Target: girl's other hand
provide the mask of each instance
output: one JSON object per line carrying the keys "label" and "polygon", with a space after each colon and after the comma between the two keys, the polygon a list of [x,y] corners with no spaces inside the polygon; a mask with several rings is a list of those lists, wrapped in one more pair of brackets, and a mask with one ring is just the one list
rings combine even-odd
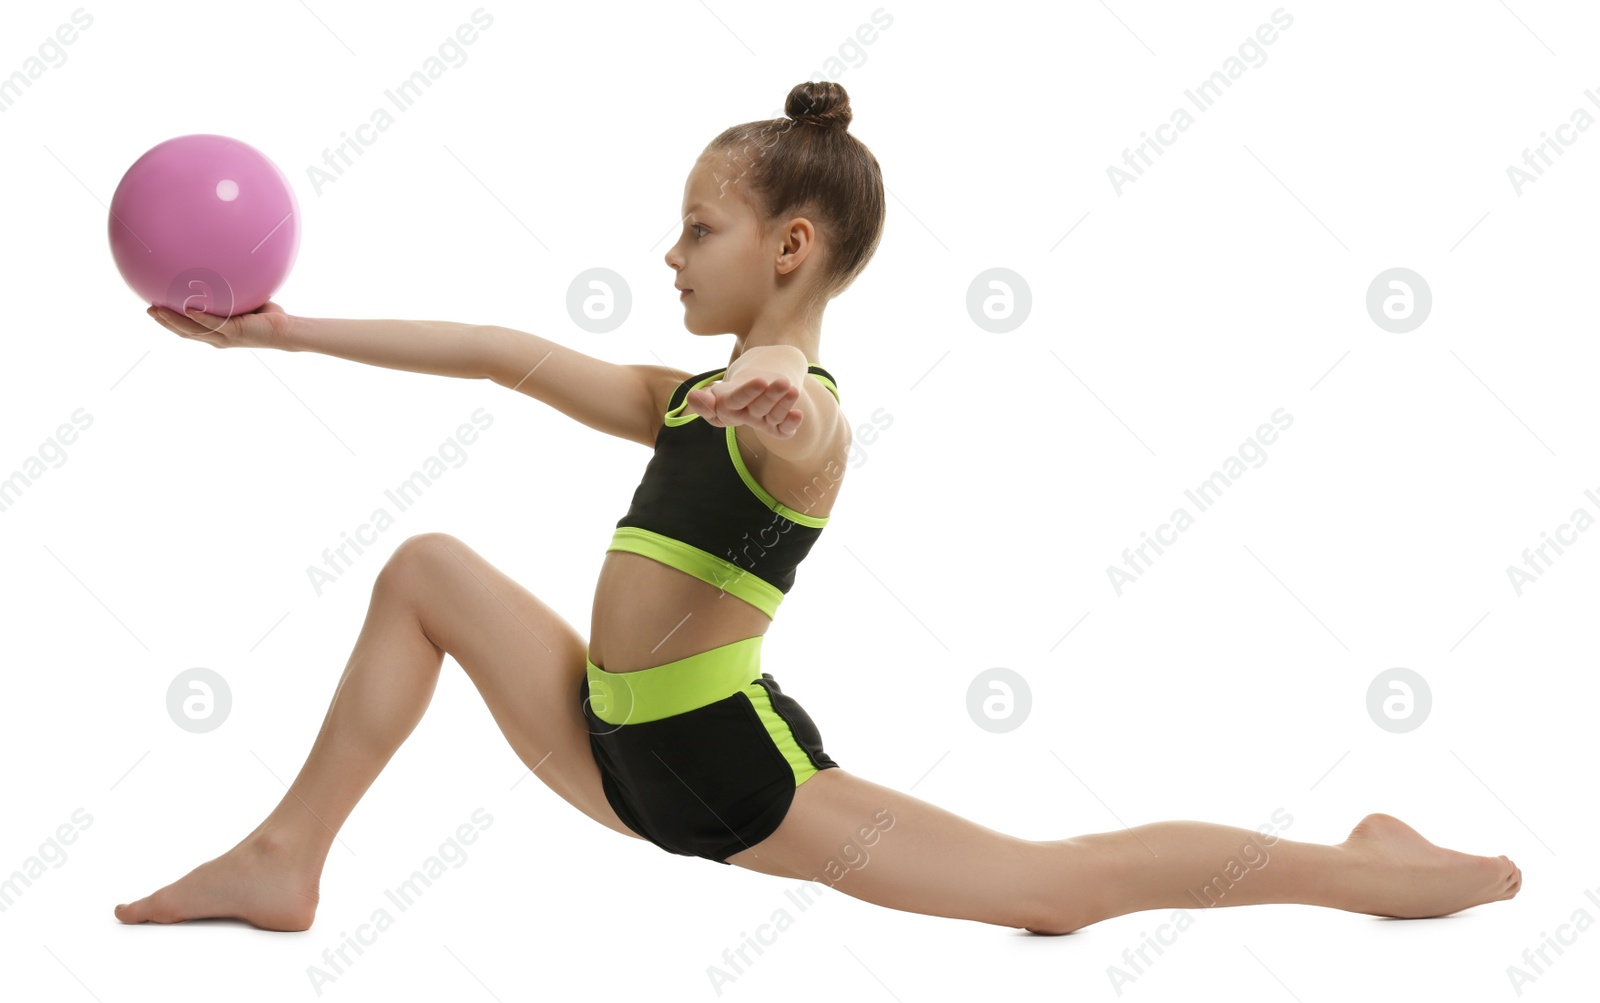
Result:
{"label": "girl's other hand", "polygon": [[206,342],[217,348],[242,347],[281,348],[285,323],[289,316],[279,305],[270,300],[254,311],[229,317],[211,315],[195,310],[182,313],[154,305],[146,312],[165,327],[183,337]]}
{"label": "girl's other hand", "polygon": [[769,377],[748,373],[713,383],[709,387],[691,391],[686,398],[690,410],[700,415],[714,426],[742,425],[754,427],[767,435],[782,439],[791,437],[801,423],[804,414],[794,406],[800,395],[800,389],[783,376]]}

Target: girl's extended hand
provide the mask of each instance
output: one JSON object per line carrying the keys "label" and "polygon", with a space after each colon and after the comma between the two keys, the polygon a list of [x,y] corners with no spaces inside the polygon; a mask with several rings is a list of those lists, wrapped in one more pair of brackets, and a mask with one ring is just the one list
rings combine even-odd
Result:
{"label": "girl's extended hand", "polygon": [[690,409],[714,426],[748,425],[776,438],[788,438],[794,434],[803,419],[803,412],[793,407],[802,391],[783,376],[769,378],[751,374],[722,380],[689,393],[686,400]]}
{"label": "girl's extended hand", "polygon": [[153,306],[146,312],[165,327],[183,337],[206,342],[216,348],[239,347],[281,348],[285,321],[289,316],[279,305],[269,300],[255,311],[230,317],[211,315],[196,310],[180,313],[163,307]]}

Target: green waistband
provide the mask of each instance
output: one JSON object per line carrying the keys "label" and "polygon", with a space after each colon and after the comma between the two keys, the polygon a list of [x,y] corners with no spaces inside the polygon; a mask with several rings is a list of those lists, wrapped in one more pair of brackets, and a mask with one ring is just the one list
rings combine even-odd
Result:
{"label": "green waistband", "polygon": [[756,635],[669,663],[637,671],[612,673],[587,660],[590,708],[600,720],[613,724],[638,724],[674,716],[706,705],[731,695],[761,676],[759,654],[764,635]]}

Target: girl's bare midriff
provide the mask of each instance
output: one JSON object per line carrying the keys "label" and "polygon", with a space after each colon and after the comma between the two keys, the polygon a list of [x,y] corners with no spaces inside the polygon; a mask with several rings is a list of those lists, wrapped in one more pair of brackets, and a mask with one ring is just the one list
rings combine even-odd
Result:
{"label": "girl's bare midriff", "polygon": [[744,600],[677,569],[638,554],[614,551],[606,553],[595,595],[591,621],[589,657],[598,666],[612,672],[628,672],[656,666],[738,640],[765,633],[772,621],[759,609]]}
{"label": "girl's bare midriff", "polygon": [[[772,622],[759,608],[711,584],[648,557],[628,552],[606,551],[592,607],[588,657],[598,666],[612,672],[630,672],[665,664],[709,649],[765,633]],[[848,425],[841,423],[843,438],[829,477],[822,471],[799,472],[768,457],[747,457],[745,461],[753,477],[776,498],[815,498],[809,510],[820,518],[829,515],[842,479],[844,449],[848,444]]]}

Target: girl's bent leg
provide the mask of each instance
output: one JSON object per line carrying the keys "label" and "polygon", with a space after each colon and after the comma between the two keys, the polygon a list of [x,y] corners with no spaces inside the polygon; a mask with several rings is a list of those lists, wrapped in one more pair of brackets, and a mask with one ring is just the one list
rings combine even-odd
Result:
{"label": "girl's bent leg", "polygon": [[577,696],[586,664],[586,642],[558,614],[454,537],[427,533],[402,542],[375,581],[369,611],[306,762],[277,807],[236,847],[148,897],[115,909],[123,922],[173,922],[205,916],[239,917],[269,930],[308,929],[315,911],[321,870],[336,834],[356,804],[424,714],[435,689],[444,654],[453,655],[473,681],[518,757],[548,786],[601,824],[633,837],[604,798]]}
{"label": "girl's bent leg", "polygon": [[1323,845],[1278,838],[1269,846],[1252,830],[1200,822],[1162,822],[1057,841],[1031,841],[999,833],[920,800],[837,769],[827,769],[802,784],[781,826],[764,841],[727,859],[731,864],[781,866],[796,878],[817,880],[855,897],[900,910],[979,921],[1050,934],[1066,933],[1111,917],[1142,910],[1291,902],[1403,917],[1442,915],[1487,901],[1513,897],[1520,886],[1520,872],[1507,858],[1471,856],[1436,847],[1399,821],[1385,815],[1368,815],[1340,845]]}

